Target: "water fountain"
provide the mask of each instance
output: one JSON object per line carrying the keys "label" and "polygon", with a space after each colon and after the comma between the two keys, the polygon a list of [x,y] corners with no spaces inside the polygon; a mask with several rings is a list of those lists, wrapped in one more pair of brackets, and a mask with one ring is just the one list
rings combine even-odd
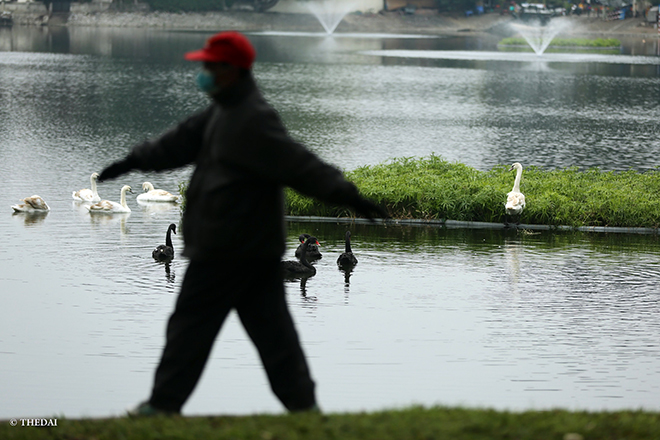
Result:
{"label": "water fountain", "polygon": [[318,1],[308,1],[308,8],[312,14],[316,17],[323,27],[328,35],[332,34],[345,16],[352,10],[355,5],[352,0],[322,0]]}
{"label": "water fountain", "polygon": [[545,24],[537,20],[533,20],[522,23],[515,23],[509,24],[513,29],[521,35],[537,55],[541,56],[548,47],[552,41],[558,34],[569,26],[569,21],[560,17],[551,19]]}

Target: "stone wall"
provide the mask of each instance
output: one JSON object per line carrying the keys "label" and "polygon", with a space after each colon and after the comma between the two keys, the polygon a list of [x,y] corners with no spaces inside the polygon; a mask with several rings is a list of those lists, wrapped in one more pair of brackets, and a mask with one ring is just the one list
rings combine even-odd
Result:
{"label": "stone wall", "polygon": [[40,2],[21,2],[15,1],[13,2],[0,2],[0,11],[8,11],[14,14],[47,14],[47,9],[44,3]]}
{"label": "stone wall", "polygon": [[110,9],[113,2],[112,0],[92,0],[94,1],[84,3],[74,2],[70,3],[70,13],[93,13],[104,12]]}
{"label": "stone wall", "polygon": [[[281,0],[272,8],[268,11],[283,13],[310,14],[309,3],[340,3],[348,8],[349,13],[359,12],[364,13],[377,13],[385,9],[385,2],[394,0]],[[148,10],[148,5],[143,2],[126,1],[121,3],[114,0],[93,0],[89,2],[70,2],[70,12],[80,14],[90,14],[109,11],[134,12],[144,12]],[[16,0],[9,2],[0,1],[0,10],[10,11],[15,17],[33,17],[47,15],[48,9],[42,1]]]}
{"label": "stone wall", "polygon": [[48,20],[48,10],[44,3],[40,2],[15,2],[0,2],[0,11],[7,11],[11,13],[13,23],[20,25],[43,25]]}

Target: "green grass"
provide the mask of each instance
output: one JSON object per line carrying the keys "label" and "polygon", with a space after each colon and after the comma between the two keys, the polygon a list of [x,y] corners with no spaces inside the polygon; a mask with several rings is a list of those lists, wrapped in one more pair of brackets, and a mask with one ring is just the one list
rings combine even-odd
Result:
{"label": "green grass", "polygon": [[[580,38],[554,38],[549,45],[552,47],[577,48],[577,47],[584,48],[619,48],[621,44],[620,40],[612,38],[605,39],[601,38],[592,39]],[[527,41],[521,37],[509,37],[501,40],[498,45],[508,46],[528,45]]]}
{"label": "green grass", "polygon": [[[510,165],[500,165],[488,171],[480,171],[459,163],[451,163],[438,156],[433,155],[425,158],[399,158],[380,165],[362,167],[346,173],[346,177],[358,186],[362,194],[385,207],[393,218],[493,222],[505,222],[505,196],[513,187],[514,173],[508,171]],[[552,170],[530,167],[523,171],[521,190],[526,195],[526,207],[520,219],[520,223],[577,226],[651,227],[656,229],[660,223],[660,172],[653,170],[642,173],[634,171],[607,172],[596,169],[582,170],[575,168]],[[287,214],[295,216],[317,216],[344,217],[354,215],[348,208],[324,204],[288,189],[287,196]]]}
{"label": "green grass", "polygon": [[[362,167],[345,173],[346,177],[357,185],[363,195],[380,204],[394,219],[449,220],[503,223],[507,220],[504,209],[507,194],[512,188],[515,173],[507,171],[511,165],[500,165],[488,171],[479,171],[461,163],[451,163],[435,155],[423,158],[398,158],[383,164]],[[524,169],[521,188],[526,198],[526,207],[519,220],[526,224],[581,227],[586,226],[633,227],[659,228],[660,224],[660,171],[656,169],[645,172],[628,171],[617,172],[595,169],[581,170],[575,167],[556,170],[545,170],[534,166]],[[286,214],[294,216],[355,217],[350,208],[325,204],[287,188],[286,197]],[[183,196],[182,210],[185,206],[186,185],[181,183],[178,189]]]}
{"label": "green grass", "polygon": [[[576,53],[592,53],[596,52],[600,54],[619,54],[621,44],[619,40],[611,38],[607,39],[599,38],[595,39],[575,38],[554,38],[544,53],[563,53],[567,52]],[[505,38],[498,43],[498,48],[503,51],[534,51],[525,39],[521,37],[511,37]]]}
{"label": "green grass", "polygon": [[[550,46],[543,51],[544,54],[553,53],[589,54],[610,55],[616,55],[620,54],[620,48],[590,48],[576,47],[572,48],[564,47]],[[534,52],[531,46],[527,45],[524,46],[520,45],[515,46],[498,46],[498,49],[503,52]]]}
{"label": "green grass", "polygon": [[0,421],[0,438],[5,440],[22,439],[57,439],[80,440],[129,439],[133,440],[172,439],[300,440],[304,439],[371,440],[445,439],[460,440],[647,440],[660,438],[660,413],[638,411],[596,412],[572,412],[561,410],[512,412],[477,409],[435,407],[431,408],[413,407],[407,409],[366,413],[307,414],[199,417],[162,417],[138,419],[119,418],[105,419],[58,419],[58,427],[44,428],[10,426],[8,421]]}
{"label": "green grass", "polygon": [[188,184],[187,182],[179,182],[178,189],[179,193],[181,196],[181,201],[180,208],[181,212],[185,211],[187,199],[185,195],[186,195],[186,192]]}

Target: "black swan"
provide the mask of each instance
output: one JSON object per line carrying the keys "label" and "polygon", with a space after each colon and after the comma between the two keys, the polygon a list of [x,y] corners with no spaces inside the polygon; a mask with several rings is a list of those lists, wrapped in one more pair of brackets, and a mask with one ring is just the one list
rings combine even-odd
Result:
{"label": "black swan", "polygon": [[152,257],[156,260],[162,262],[170,262],[174,257],[174,251],[171,238],[171,234],[173,231],[176,235],[176,225],[173,223],[169,225],[166,235],[166,245],[160,245],[154,249],[152,253]]}
{"label": "black swan", "polygon": [[337,265],[341,268],[347,269],[354,267],[359,262],[352,252],[350,243],[350,239],[351,235],[350,231],[346,231],[345,236],[345,251],[338,257],[337,261]]}
{"label": "black swan", "polygon": [[[314,261],[322,258],[322,255],[319,250],[319,246],[317,241],[317,243],[310,243],[307,248],[306,257],[308,261]],[[303,246],[307,238],[308,238],[312,235],[304,233],[298,237],[301,244],[298,247],[295,252],[295,257],[300,258],[302,251]]]}
{"label": "black swan", "polygon": [[318,245],[318,241],[316,237],[310,236],[306,240],[302,245],[302,250],[300,256],[300,261],[282,261],[281,264],[282,271],[285,277],[308,277],[314,275],[316,271],[315,267],[307,260],[306,256],[308,247],[312,244]]}

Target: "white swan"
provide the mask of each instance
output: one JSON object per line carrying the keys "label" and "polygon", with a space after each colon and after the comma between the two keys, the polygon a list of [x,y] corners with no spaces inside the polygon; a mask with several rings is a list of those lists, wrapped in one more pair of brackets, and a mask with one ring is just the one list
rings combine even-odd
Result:
{"label": "white swan", "polygon": [[524,194],[520,193],[520,183],[522,175],[522,168],[523,170],[522,164],[515,162],[508,171],[516,170],[516,175],[512,191],[507,194],[507,201],[505,205],[505,210],[508,215],[520,215],[525,207],[526,203]]}
{"label": "white swan", "polygon": [[101,199],[97,191],[97,187],[96,182],[99,176],[97,172],[91,174],[90,179],[91,185],[91,189],[82,189],[78,191],[74,191],[72,194],[73,199],[77,201],[94,203],[100,201]]}
{"label": "white swan", "polygon": [[121,190],[121,195],[119,203],[107,200],[103,200],[97,203],[87,206],[86,207],[90,213],[128,213],[132,210],[127,206],[126,201],[126,193],[127,191],[132,193],[131,187],[128,185],[124,185]]}
{"label": "white swan", "polygon": [[11,205],[15,212],[46,212],[50,210],[49,206],[46,203],[43,198],[37,195],[35,195],[22,199],[22,204]]}
{"label": "white swan", "polygon": [[138,195],[136,198],[138,201],[151,202],[177,202],[179,199],[179,197],[161,189],[155,189],[153,185],[149,182],[144,182],[142,186],[144,193]]}

